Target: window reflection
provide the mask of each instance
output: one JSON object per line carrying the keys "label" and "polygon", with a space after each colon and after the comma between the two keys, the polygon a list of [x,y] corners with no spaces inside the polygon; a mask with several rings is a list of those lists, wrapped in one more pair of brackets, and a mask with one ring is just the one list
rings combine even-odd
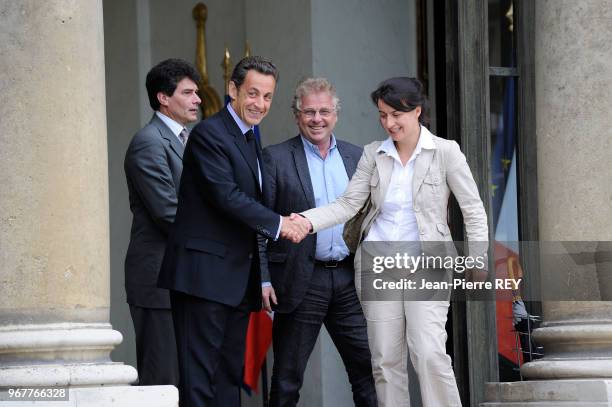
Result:
{"label": "window reflection", "polygon": [[[518,242],[519,238],[518,221],[516,165],[516,89],[514,77],[491,77],[490,82],[491,156],[491,191],[492,203],[491,207],[495,240],[494,250],[495,262],[495,273],[497,278],[515,278],[523,275],[520,264]],[[518,291],[512,300],[499,300],[496,305],[498,348],[500,372],[500,379],[504,381],[520,380],[517,369],[523,362],[522,352],[517,352],[520,347],[520,338],[516,336],[515,327],[522,312],[522,302]]]}

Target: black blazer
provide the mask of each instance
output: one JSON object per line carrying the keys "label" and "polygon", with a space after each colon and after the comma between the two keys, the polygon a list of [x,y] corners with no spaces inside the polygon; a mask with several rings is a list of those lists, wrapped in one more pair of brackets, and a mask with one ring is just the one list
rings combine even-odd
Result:
{"label": "black blazer", "polygon": [[[264,191],[264,203],[274,211],[284,215],[301,212],[315,207],[314,194],[307,161],[301,136],[297,136],[282,143],[267,147],[262,154],[265,164],[267,185]],[[316,244],[316,234],[307,236],[301,243],[297,245],[285,240],[268,241],[267,261],[262,262],[262,279],[271,281],[279,302],[274,311],[286,313],[291,312],[301,303],[307,290],[314,268]],[[336,139],[337,147],[342,157],[349,180],[354,173],[362,152],[361,147]]]}
{"label": "black blazer", "polygon": [[133,137],[126,152],[124,166],[129,194],[130,208],[133,214],[130,241],[125,260],[125,284],[128,304],[151,308],[170,308],[169,291],[157,288],[157,281],[169,231],[176,215],[178,188],[182,170],[183,145],[158,116],[154,115],[150,122]]}
{"label": "black blazer", "polygon": [[[176,290],[194,296],[232,306],[238,306],[245,295],[248,286],[252,287],[253,308],[261,308],[261,293],[256,232],[268,238],[275,238],[281,217],[261,204],[262,193],[258,180],[257,162],[247,144],[246,139],[225,107],[220,112],[198,124],[191,132],[184,154],[182,175],[179,192],[179,201],[175,223],[169,239],[158,283],[160,287]],[[251,267],[256,267],[256,281],[249,281]]]}

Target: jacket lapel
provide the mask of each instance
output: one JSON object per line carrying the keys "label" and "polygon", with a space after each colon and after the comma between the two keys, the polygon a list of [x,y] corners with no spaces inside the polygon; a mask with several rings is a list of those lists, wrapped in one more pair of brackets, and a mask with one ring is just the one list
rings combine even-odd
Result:
{"label": "jacket lapel", "polygon": [[351,179],[356,170],[357,162],[356,163],[352,156],[347,153],[343,152],[343,146],[337,139],[337,147],[340,154],[342,158],[349,180]]}
{"label": "jacket lapel", "polygon": [[298,175],[308,204],[311,208],[315,207],[314,192],[312,186],[312,182],[310,177],[310,173],[303,145],[303,144],[299,135],[293,139],[292,146],[293,147],[292,152]]}
{"label": "jacket lapel", "polygon": [[378,192],[379,202],[383,202],[385,198],[390,182],[393,169],[393,158],[387,155],[383,152],[378,152],[375,157],[376,165],[377,170],[379,175]]}
{"label": "jacket lapel", "polygon": [[252,152],[246,141],[246,138],[230,114],[226,106],[222,111],[222,117],[225,124],[226,128],[230,134],[234,137],[234,142],[250,168],[255,179],[258,180],[258,171],[256,157],[252,157]]}
{"label": "jacket lapel", "polygon": [[257,180],[258,174],[256,157],[252,157],[252,152],[246,141],[246,137],[242,134],[238,134],[240,135],[235,135],[234,141],[243,156],[248,164],[253,174]]}
{"label": "jacket lapel", "polygon": [[155,114],[154,114],[150,122],[153,125],[159,130],[162,137],[168,141],[172,151],[182,160],[184,151],[184,147],[176,135],[175,136],[167,125]]}
{"label": "jacket lapel", "polygon": [[422,149],[420,154],[416,158],[414,166],[414,170],[412,190],[413,200],[416,195],[423,182],[432,161],[435,150],[431,149]]}

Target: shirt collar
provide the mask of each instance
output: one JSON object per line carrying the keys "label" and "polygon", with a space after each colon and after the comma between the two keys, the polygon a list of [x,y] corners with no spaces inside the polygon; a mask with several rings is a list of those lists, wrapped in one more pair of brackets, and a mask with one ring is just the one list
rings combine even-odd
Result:
{"label": "shirt collar", "polygon": [[242,134],[246,134],[249,130],[253,130],[253,127],[249,126],[245,123],[243,121],[238,115],[233,108],[232,109],[231,103],[227,103],[227,108],[230,114],[240,129],[242,133]]}
{"label": "shirt collar", "polygon": [[169,117],[158,111],[155,111],[156,114],[162,121],[168,127],[169,127],[173,134],[178,137],[185,127]]}
{"label": "shirt collar", "polygon": [[420,136],[421,147],[425,149],[436,149],[436,145],[433,139],[433,135],[432,134],[426,127],[421,125],[420,128],[421,129]]}
{"label": "shirt collar", "polygon": [[[300,134],[303,144],[305,148],[310,150],[316,154],[320,156],[320,152],[318,146],[317,146],[312,143],[302,135]],[[330,144],[329,151],[331,151],[336,148],[337,144],[336,145],[336,140],[334,135],[332,132]]]}
{"label": "shirt collar", "polygon": [[[437,149],[433,139],[432,135],[425,126],[420,126],[420,132],[419,139],[416,146],[412,156],[410,160],[415,159],[420,153],[422,149]],[[393,158],[397,159],[399,162],[399,155],[396,148],[394,143],[391,137],[389,137],[385,140],[384,140],[376,151],[378,152],[382,152]]]}

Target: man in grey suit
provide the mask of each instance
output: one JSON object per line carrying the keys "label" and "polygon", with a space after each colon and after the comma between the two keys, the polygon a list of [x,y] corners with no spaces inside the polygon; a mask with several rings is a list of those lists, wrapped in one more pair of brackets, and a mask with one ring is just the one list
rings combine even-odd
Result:
{"label": "man in grey suit", "polygon": [[[276,310],[273,326],[274,365],[271,385],[270,406],[293,406],[297,404],[307,362],[317,339],[321,326],[325,325],[343,360],[352,388],[355,406],[377,406],[367,335],[366,323],[355,289],[353,259],[342,238],[343,224],[306,237],[299,245],[280,240],[268,243],[267,264],[262,264],[262,289],[264,308]],[[277,213],[284,214],[296,213],[334,201],[345,189],[356,168],[362,152],[361,148],[335,138],[333,133],[339,108],[339,100],[333,87],[325,78],[310,78],[301,82],[296,89],[292,106],[300,134],[282,143],[267,147],[263,152],[267,183],[264,193],[264,203]]]}
{"label": "man in grey suit", "polygon": [[201,101],[197,93],[200,77],[196,69],[184,60],[168,59],[153,67],[147,75],[146,86],[150,104],[155,112],[150,122],[133,137],[126,153],[124,165],[129,193],[130,208],[133,214],[130,242],[125,261],[125,286],[136,337],[137,363],[140,385],[178,385],[178,364],[175,338],[168,290],[157,288],[157,281],[166,245],[168,233],[175,219],[184,148],[188,135],[186,125],[198,119],[198,107]]}

